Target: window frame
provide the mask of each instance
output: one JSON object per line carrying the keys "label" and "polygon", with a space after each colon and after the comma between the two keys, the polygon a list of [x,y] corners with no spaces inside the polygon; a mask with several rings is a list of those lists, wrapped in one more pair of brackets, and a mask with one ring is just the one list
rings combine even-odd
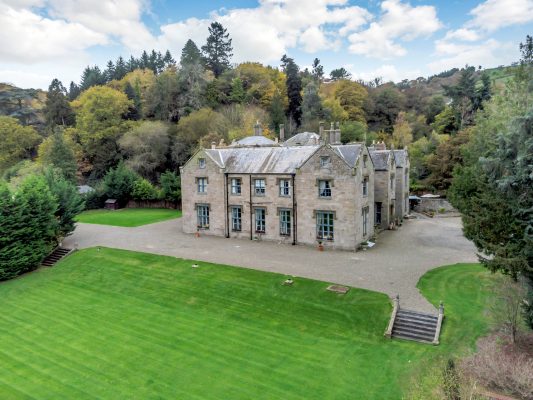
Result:
{"label": "window frame", "polygon": [[[261,197],[266,195],[266,179],[264,178],[254,178],[254,195],[257,196],[261,196]],[[258,182],[262,182],[261,181],[263,182],[263,186],[262,187],[257,185]]]}
{"label": "window frame", "polygon": [[[319,198],[327,199],[331,199],[332,195],[332,190],[333,184],[332,186],[332,181],[328,179],[319,179],[318,182],[318,194]],[[324,188],[321,188],[321,183],[324,182],[325,186]],[[325,194],[322,193],[324,192]]]}
{"label": "window frame", "polygon": [[380,225],[382,222],[382,210],[383,206],[382,202],[375,202],[375,225]]}
{"label": "window frame", "polygon": [[[198,177],[196,178],[197,192],[199,194],[206,194],[207,192],[208,178],[206,177]],[[204,190],[200,190],[201,187]],[[199,182],[203,182],[202,184]]]}
{"label": "window frame", "polygon": [[315,210],[316,228],[316,236],[317,240],[334,241],[335,236],[334,229],[335,212],[326,210]]}
{"label": "window frame", "polygon": [[[286,179],[282,178],[278,180],[279,190],[279,196],[282,197],[290,197],[291,195],[291,183],[289,179]],[[283,193],[283,192],[285,189],[287,193]],[[282,183],[286,183],[286,185],[282,185]]]}
{"label": "window frame", "polygon": [[282,208],[278,210],[279,218],[279,232],[280,236],[284,236],[289,237],[291,236],[292,224],[292,210],[287,208]]}
{"label": "window frame", "polygon": [[368,159],[368,155],[364,154],[366,155],[363,155],[363,168],[367,168]]}
{"label": "window frame", "polygon": [[[230,183],[230,191],[231,195],[238,196],[240,196],[242,193],[242,179],[240,178],[231,178]],[[238,188],[238,193],[235,191],[233,190],[236,189]],[[238,181],[238,185],[233,184],[236,183],[237,183]]]}
{"label": "window frame", "polygon": [[362,187],[362,196],[364,197],[368,197],[368,191],[369,177],[367,176],[363,176]]}
{"label": "window frame", "polygon": [[202,157],[200,158],[198,158],[198,168],[201,169],[205,169],[206,167],[206,159]]}
{"label": "window frame", "polygon": [[207,204],[198,204],[196,205],[197,215],[197,229],[207,230],[209,229],[210,217],[210,206]]}
{"label": "window frame", "polygon": [[[232,232],[241,232],[242,230],[242,207],[240,206],[231,206],[231,224]],[[237,212],[237,216],[236,214],[235,212]]]}
{"label": "window frame", "polygon": [[331,166],[331,157],[329,156],[320,156],[320,168],[326,168]]}
{"label": "window frame", "polygon": [[367,206],[362,208],[362,217],[363,233],[363,237],[367,236],[368,234],[368,221],[369,207]]}
{"label": "window frame", "polygon": [[[266,233],[266,208],[262,207],[257,207],[255,208],[254,209],[254,227],[255,233],[259,233],[262,234]],[[262,213],[262,218],[258,219],[259,213]],[[262,226],[263,230],[257,228]]]}

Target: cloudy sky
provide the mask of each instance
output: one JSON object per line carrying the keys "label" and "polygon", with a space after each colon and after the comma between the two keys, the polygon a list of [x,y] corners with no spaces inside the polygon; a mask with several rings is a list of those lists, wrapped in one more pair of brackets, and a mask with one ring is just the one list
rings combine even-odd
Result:
{"label": "cloudy sky", "polygon": [[327,71],[343,66],[357,78],[368,80],[378,76],[394,81],[428,75],[467,64],[486,67],[508,64],[518,59],[518,44],[528,34],[533,34],[533,0],[383,0],[356,1],[352,0],[194,0],[0,0],[0,82],[10,82],[22,87],[46,88],[55,76],[67,85],[71,80],[78,81],[82,70],[87,64],[104,66],[107,60],[132,54],[138,56],[143,49],[170,50],[177,59],[184,44],[190,37],[200,46],[205,42],[208,25],[215,20],[224,24],[233,39],[234,62],[255,61],[277,66],[282,55],[288,53],[303,68],[310,65],[314,57],[320,58]]}

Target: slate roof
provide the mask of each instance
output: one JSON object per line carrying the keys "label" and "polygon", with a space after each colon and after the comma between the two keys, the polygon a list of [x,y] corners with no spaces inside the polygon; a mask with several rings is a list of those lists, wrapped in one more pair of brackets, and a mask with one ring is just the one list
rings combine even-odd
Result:
{"label": "slate roof", "polygon": [[345,160],[350,167],[354,167],[362,151],[362,144],[349,144],[347,145],[332,145],[333,149]]}
{"label": "slate roof", "polygon": [[394,156],[391,150],[369,150],[370,157],[371,157],[374,164],[374,169],[377,170],[388,170],[388,166],[390,161],[390,157]]}
{"label": "slate roof", "polygon": [[261,147],[239,147],[215,149],[207,149],[203,151],[221,168],[225,168],[225,172],[230,173],[247,173],[258,174],[262,173],[283,174],[288,174],[295,173],[297,168],[301,167],[307,160],[321,146],[297,146]]}
{"label": "slate roof", "polygon": [[286,146],[297,146],[316,145],[319,143],[320,137],[319,135],[313,132],[303,132],[295,135],[285,141],[284,144]]}
{"label": "slate roof", "polygon": [[255,135],[253,136],[249,136],[242,139],[231,145],[231,147],[244,146],[272,146],[276,145],[276,142],[263,136]]}
{"label": "slate roof", "polygon": [[406,165],[406,161],[408,154],[407,156],[407,151],[403,149],[399,149],[401,150],[394,150],[393,149],[396,162],[396,166],[399,167],[405,167]]}

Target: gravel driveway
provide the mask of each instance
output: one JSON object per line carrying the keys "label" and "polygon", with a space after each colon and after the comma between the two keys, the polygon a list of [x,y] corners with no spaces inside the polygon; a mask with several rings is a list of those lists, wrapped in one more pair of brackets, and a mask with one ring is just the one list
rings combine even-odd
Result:
{"label": "gravel driveway", "polygon": [[397,231],[385,231],[379,235],[377,245],[370,250],[357,252],[339,251],[328,251],[320,252],[313,248],[301,245],[297,246],[276,243],[203,236],[197,238],[193,235],[184,234],[181,229],[181,218],[134,228],[129,228],[79,223],[74,234],[63,241],[65,246],[83,248],[97,246],[104,246],[237,266],[304,277],[383,292],[392,297],[399,293],[401,306],[417,310],[435,313],[435,309],[419,292],[416,285],[420,277],[427,271],[439,266],[461,262],[476,262],[475,247],[462,236],[460,218],[447,218],[407,220]]}

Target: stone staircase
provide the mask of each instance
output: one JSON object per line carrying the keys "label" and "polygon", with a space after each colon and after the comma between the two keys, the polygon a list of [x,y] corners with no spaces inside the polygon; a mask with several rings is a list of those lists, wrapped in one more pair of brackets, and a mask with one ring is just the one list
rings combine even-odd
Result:
{"label": "stone staircase", "polygon": [[401,309],[399,303],[399,297],[397,296],[394,301],[394,306],[390,321],[385,336],[407,340],[411,340],[434,345],[439,344],[439,340],[440,332],[444,315],[444,308],[442,302],[439,308],[439,313],[437,316],[406,309]]}
{"label": "stone staircase", "polygon": [[72,252],[74,250],[62,247],[57,247],[56,249],[43,260],[42,265],[45,266],[50,267],[57,263],[60,260]]}

